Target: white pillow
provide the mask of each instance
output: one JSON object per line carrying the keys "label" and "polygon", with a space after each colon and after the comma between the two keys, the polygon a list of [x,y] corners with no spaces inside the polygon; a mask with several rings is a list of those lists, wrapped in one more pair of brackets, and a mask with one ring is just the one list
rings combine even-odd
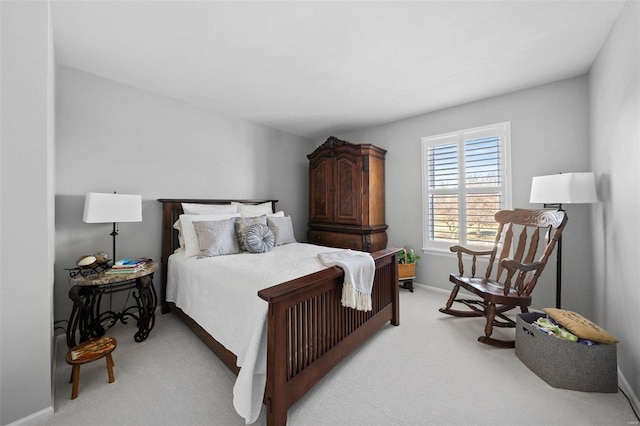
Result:
{"label": "white pillow", "polygon": [[255,217],[267,214],[273,214],[273,208],[271,202],[266,202],[264,203],[255,205],[249,204],[236,203],[239,213],[244,217]]}
{"label": "white pillow", "polygon": [[[285,215],[284,211],[278,211],[278,212],[267,214],[266,213],[266,217],[285,217]],[[265,214],[260,214],[255,216],[251,215],[242,215],[242,217],[248,218],[252,218],[261,216],[265,216]]]}
{"label": "white pillow", "polygon": [[186,214],[217,214],[236,213],[238,212],[237,203],[223,204],[206,204],[186,203],[182,203],[183,213]]}
{"label": "white pillow", "polygon": [[177,250],[176,248],[176,253],[178,249],[184,249],[185,246],[184,237],[180,220],[179,218],[173,225],[173,228],[177,230],[178,232],[178,236],[179,246]]}
{"label": "white pillow", "polygon": [[187,258],[196,256],[200,254],[200,250],[196,232],[192,221],[219,221],[241,216],[239,213],[228,213],[226,214],[190,215],[184,214],[180,215],[180,226],[182,229],[182,235],[184,239],[185,249],[185,256]]}

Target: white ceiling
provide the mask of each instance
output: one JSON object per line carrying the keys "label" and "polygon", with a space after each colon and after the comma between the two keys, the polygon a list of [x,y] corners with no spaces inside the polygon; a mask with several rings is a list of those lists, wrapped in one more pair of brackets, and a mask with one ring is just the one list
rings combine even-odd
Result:
{"label": "white ceiling", "polygon": [[587,72],[621,8],[623,2],[611,1],[332,1],[258,1],[254,2],[188,1],[79,1],[53,0],[52,10],[57,63],[84,71],[312,139],[321,139],[328,135],[384,123],[581,74]]}

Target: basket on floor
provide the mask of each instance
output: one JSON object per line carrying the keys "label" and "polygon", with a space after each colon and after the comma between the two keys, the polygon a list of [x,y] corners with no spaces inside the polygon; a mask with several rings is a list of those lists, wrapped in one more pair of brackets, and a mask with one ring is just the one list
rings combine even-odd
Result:
{"label": "basket on floor", "polygon": [[[415,268],[416,264],[415,262],[413,263],[402,263],[398,264],[398,267],[399,279],[415,277]],[[404,253],[404,258],[406,262],[406,260],[408,255],[406,249],[403,249]]]}

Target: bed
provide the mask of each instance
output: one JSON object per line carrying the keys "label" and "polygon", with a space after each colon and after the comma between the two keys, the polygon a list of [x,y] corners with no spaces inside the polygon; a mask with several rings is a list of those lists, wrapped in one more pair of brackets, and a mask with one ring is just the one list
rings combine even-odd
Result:
{"label": "bed", "polygon": [[[182,203],[225,205],[235,201],[247,205],[259,205],[270,202],[274,212],[276,200],[159,199],[163,207],[161,269],[161,313],[175,312],[189,327],[238,377],[234,391],[234,405],[236,409],[236,390],[244,372],[251,367],[256,375],[264,374],[264,380],[245,390],[255,398],[259,391],[259,402],[266,405],[267,425],[285,425],[287,418],[287,410],[342,360],[388,322],[399,326],[398,249],[387,249],[372,253],[375,264],[375,275],[372,296],[372,310],[367,312],[342,307],[340,301],[344,272],[339,267],[319,268],[314,272],[297,277],[291,276],[275,285],[269,281],[285,275],[271,275],[262,282],[249,278],[258,287],[248,287],[246,316],[263,315],[264,331],[255,331],[253,339],[260,342],[257,354],[250,357],[243,351],[229,349],[228,337],[213,335],[221,332],[212,330],[211,324],[199,324],[194,318],[200,315],[197,309],[176,294],[175,285],[167,288],[167,279],[191,282],[191,272],[177,256],[171,256],[179,246],[178,233],[173,226],[183,212]],[[307,244],[282,246],[252,258],[267,262],[267,256],[287,256],[287,251],[300,251],[312,256],[317,252],[335,249]],[[221,268],[205,259],[190,263],[213,268]],[[234,328],[237,320],[224,322]],[[224,263],[238,255],[225,256]],[[263,359],[263,370],[253,364],[260,364]],[[226,333],[224,329],[222,334],[235,334],[233,330]],[[175,277],[187,273],[186,278]],[[251,421],[245,414],[241,414],[247,421]],[[206,299],[199,294],[195,299]]]}

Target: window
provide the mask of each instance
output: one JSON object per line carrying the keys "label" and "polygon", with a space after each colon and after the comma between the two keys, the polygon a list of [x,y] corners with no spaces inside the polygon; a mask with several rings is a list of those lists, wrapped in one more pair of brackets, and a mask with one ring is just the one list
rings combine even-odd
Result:
{"label": "window", "polygon": [[499,210],[511,207],[510,150],[510,122],[498,124],[422,138],[424,240],[423,249],[446,250],[454,243],[469,246],[480,246],[493,243],[497,227],[494,220],[494,214]]}

